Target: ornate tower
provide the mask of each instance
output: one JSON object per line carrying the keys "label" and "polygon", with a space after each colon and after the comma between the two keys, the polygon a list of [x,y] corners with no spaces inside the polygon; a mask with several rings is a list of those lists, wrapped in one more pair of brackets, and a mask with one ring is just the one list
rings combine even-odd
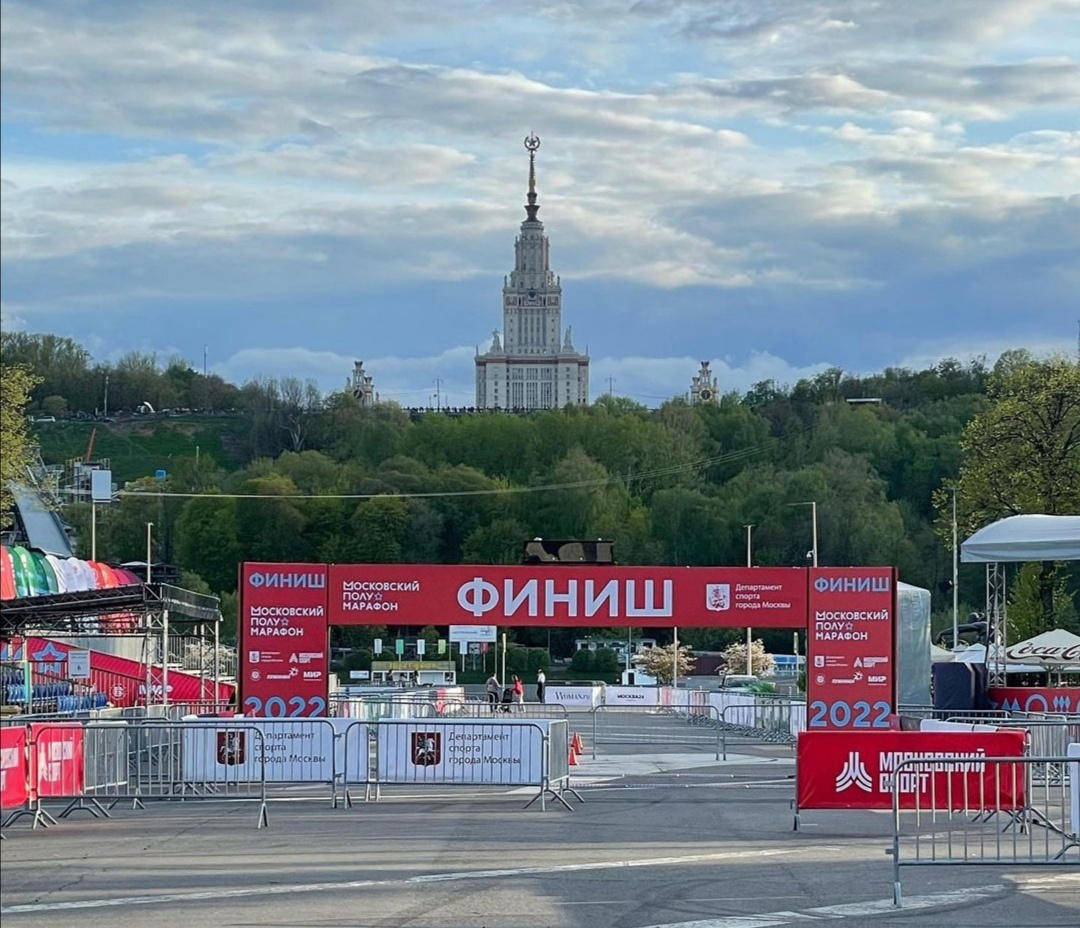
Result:
{"label": "ornate tower", "polygon": [[478,408],[521,410],[560,408],[567,404],[588,404],[588,356],[578,353],[573,346],[570,328],[563,334],[561,323],[561,287],[559,278],[550,269],[550,245],[538,213],[535,160],[541,141],[534,133],[523,141],[530,156],[526,213],[516,240],[514,268],[504,281],[502,339],[495,331],[490,350],[476,357],[476,404]]}
{"label": "ornate tower", "polygon": [[373,377],[367,374],[362,361],[354,361],[354,368],[351,376],[347,381],[347,387],[361,408],[368,408],[374,406],[378,398],[373,385]]}
{"label": "ornate tower", "polygon": [[700,370],[692,379],[690,398],[691,404],[708,403],[715,403],[717,399],[717,380],[710,370],[709,361],[702,361]]}

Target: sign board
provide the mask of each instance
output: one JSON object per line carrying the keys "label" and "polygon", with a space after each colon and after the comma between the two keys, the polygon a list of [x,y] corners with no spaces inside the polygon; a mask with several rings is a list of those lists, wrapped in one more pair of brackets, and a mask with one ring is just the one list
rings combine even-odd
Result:
{"label": "sign board", "polygon": [[494,643],[497,639],[497,625],[450,625],[448,639],[452,642],[485,642]]}
{"label": "sign board", "polygon": [[797,749],[797,806],[802,809],[891,809],[893,775],[900,762],[926,757],[927,764],[914,764],[899,771],[901,808],[947,808],[950,798],[967,797],[972,808],[1016,809],[1024,806],[1025,770],[1021,765],[1005,766],[973,760],[946,766],[940,762],[951,757],[1023,757],[1026,732],[1001,730],[991,733],[951,732],[872,732],[807,731],[799,734]]}
{"label": "sign board", "polygon": [[480,642],[461,642],[461,647],[467,647],[467,653],[474,655],[480,655],[482,652],[483,644]]}
{"label": "sign board", "polygon": [[894,568],[813,568],[809,571],[807,679],[807,730],[890,729],[890,716],[894,713],[896,679],[894,626],[896,581]]}
{"label": "sign board", "polygon": [[365,725],[349,729],[348,736],[335,738],[335,732],[344,735],[346,727],[357,724],[351,719],[276,721],[237,718],[224,723],[207,724],[196,721],[182,729],[181,767],[183,779],[194,782],[257,782],[261,780],[264,766],[266,782],[331,782],[338,771],[346,770],[350,782],[362,782],[366,779],[368,737]]}
{"label": "sign board", "polygon": [[416,642],[416,653],[418,657],[423,657],[426,652],[426,640],[422,638],[418,638]]}
{"label": "sign board", "polygon": [[91,658],[89,650],[71,650],[67,652],[68,676],[73,679],[80,680],[86,680],[91,678]]}
{"label": "sign board", "polygon": [[1015,687],[989,687],[988,696],[994,708],[1013,711],[1063,713],[1080,714],[1080,687],[1033,687],[1029,688]]}
{"label": "sign board", "polygon": [[565,721],[536,720],[525,723],[515,721],[449,722],[426,720],[419,723],[380,725],[378,729],[378,780],[382,783],[483,783],[507,785],[539,784],[543,779],[544,733],[551,724],[565,725]]}
{"label": "sign board", "polygon": [[350,670],[349,675],[350,680],[362,681],[371,680],[371,672],[364,670]]}
{"label": "sign board", "polygon": [[328,628],[326,610],[327,569],[325,565],[277,563],[244,563],[241,570],[240,641],[240,670],[241,706],[246,714],[275,718],[321,716],[326,714],[328,677]]}
{"label": "sign board", "polygon": [[113,494],[112,485],[112,474],[111,470],[94,469],[90,471],[91,479],[91,501],[94,503],[111,502]]}
{"label": "sign board", "polygon": [[25,726],[13,726],[0,729],[0,809],[13,809],[21,806],[29,799],[28,784],[28,772],[26,751],[27,741],[27,730]]}
{"label": "sign board", "polygon": [[596,627],[669,625],[727,627],[803,627],[806,622],[806,570],[802,568],[757,568],[584,565],[568,570],[564,566],[357,564],[329,566],[329,619],[334,625],[367,624],[427,625],[435,615],[450,626],[485,621],[495,625]]}
{"label": "sign board", "polygon": [[[656,706],[660,704],[659,691],[657,687],[651,686],[606,686],[603,691],[603,706],[624,706],[628,705],[651,706]],[[554,698],[548,701],[555,702]]]}
{"label": "sign board", "polygon": [[549,685],[545,687],[545,702],[549,704],[563,705],[569,708],[579,707],[589,709],[594,708],[602,704],[603,687],[597,686],[571,686]]}
{"label": "sign board", "polygon": [[84,728],[60,725],[34,724],[30,726],[31,748],[29,752],[30,799],[54,797],[61,798],[81,796],[84,788]]}
{"label": "sign board", "polygon": [[373,641],[373,653],[376,655],[380,655],[383,650],[383,643],[381,638],[375,638]]}

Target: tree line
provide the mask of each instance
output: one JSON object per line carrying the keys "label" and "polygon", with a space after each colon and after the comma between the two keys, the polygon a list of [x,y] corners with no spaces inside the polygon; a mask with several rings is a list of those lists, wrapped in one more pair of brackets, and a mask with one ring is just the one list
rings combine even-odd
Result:
{"label": "tree line", "polygon": [[[146,496],[124,495],[98,518],[98,557],[120,561],[145,557],[145,522],[154,522],[155,558],[182,566],[191,581],[223,596],[233,610],[239,560],[343,562],[516,563],[525,538],[611,538],[623,564],[744,565],[748,526],[754,565],[805,565],[812,543],[810,501],[817,503],[819,563],[896,565],[903,580],[932,590],[939,624],[950,608],[952,490],[955,486],[960,538],[998,518],[1022,512],[1080,513],[1080,369],[1074,360],[1011,351],[994,362],[946,360],[924,371],[894,368],[863,377],[833,369],[790,386],[764,381],[742,395],[728,392],[715,403],[692,405],[677,397],[652,410],[622,397],[604,396],[592,405],[521,415],[412,415],[391,402],[363,409],[347,393],[321,394],[311,385],[287,378],[220,386],[220,396],[251,418],[242,467],[226,469],[207,457],[172,460],[167,480],[141,479],[125,487]],[[58,390],[72,409],[92,403],[101,371],[84,350],[64,338],[4,334],[4,365],[16,362],[39,378],[30,399]],[[1030,565],[1012,573],[1011,621],[1032,629],[1076,624],[1077,571],[1064,565]],[[150,395],[150,372],[191,405],[180,385],[208,380],[176,358],[162,369],[144,359],[145,383],[129,396]],[[983,605],[983,572],[965,567],[960,590],[965,612]],[[723,648],[731,636],[706,630],[689,632],[695,646]],[[89,537],[87,510],[71,506],[68,515],[82,543]],[[554,639],[562,648],[572,643],[573,630],[558,630]],[[525,644],[544,644],[534,632],[518,630]]]}

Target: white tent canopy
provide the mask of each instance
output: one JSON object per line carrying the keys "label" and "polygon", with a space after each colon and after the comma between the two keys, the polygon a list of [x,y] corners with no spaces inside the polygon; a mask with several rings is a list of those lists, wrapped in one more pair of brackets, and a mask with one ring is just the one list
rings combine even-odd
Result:
{"label": "white tent canopy", "polygon": [[961,544],[961,560],[966,563],[987,563],[1080,560],[1080,516],[1018,515],[999,520],[977,531]]}
{"label": "white tent canopy", "polygon": [[[973,644],[962,650],[954,652],[953,660],[958,663],[988,664],[987,647],[982,644]],[[1045,671],[1044,667],[1034,662],[1016,663],[1009,661],[1002,670],[1007,673],[1041,673]],[[1004,659],[1000,647],[996,646],[990,650],[990,663],[999,663]]]}
{"label": "white tent canopy", "polygon": [[1036,663],[1048,668],[1060,669],[1064,667],[1080,665],[1080,637],[1063,629],[1053,629],[1025,641],[1014,644],[1006,649],[1006,655],[1009,660],[1031,664]]}

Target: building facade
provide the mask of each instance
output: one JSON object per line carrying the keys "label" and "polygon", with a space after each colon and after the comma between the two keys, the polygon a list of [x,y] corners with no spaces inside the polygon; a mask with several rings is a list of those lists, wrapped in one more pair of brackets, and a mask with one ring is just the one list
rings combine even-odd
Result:
{"label": "building facade", "polygon": [[475,358],[477,408],[522,411],[560,408],[566,405],[587,405],[589,401],[589,356],[574,349],[571,328],[562,331],[562,292],[559,278],[550,269],[550,248],[543,224],[537,217],[538,209],[535,178],[535,156],[541,140],[532,134],[524,142],[530,158],[527,214],[515,243],[515,264],[503,287],[503,328],[493,332],[490,348]]}

